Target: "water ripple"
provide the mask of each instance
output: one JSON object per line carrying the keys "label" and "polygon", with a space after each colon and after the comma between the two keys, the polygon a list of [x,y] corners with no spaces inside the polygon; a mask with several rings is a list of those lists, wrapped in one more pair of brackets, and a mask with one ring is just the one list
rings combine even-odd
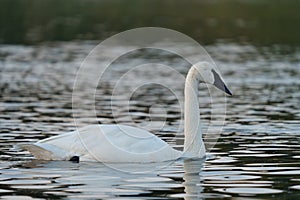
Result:
{"label": "water ripple", "polygon": [[[99,163],[78,163],[37,161],[28,152],[13,149],[14,144],[32,142],[68,131],[74,130],[73,114],[80,116],[78,120],[80,127],[91,123],[115,123],[111,110],[118,110],[117,121],[121,123],[135,123],[152,131],[164,140],[180,150],[183,146],[183,129],[179,126],[182,122],[180,108],[175,97],[164,88],[154,85],[140,88],[132,96],[129,110],[124,109],[127,101],[123,98],[133,80],[125,84],[122,92],[112,99],[113,105],[110,104],[114,81],[127,66],[130,60],[136,59],[135,63],[158,62],[154,51],[143,50],[125,57],[107,77],[107,83],[99,86],[96,95],[97,118],[88,110],[91,100],[82,97],[83,107],[72,109],[72,88],[79,61],[94,47],[93,43],[70,42],[53,45],[27,46],[1,45],[0,50],[1,54],[0,71],[0,94],[1,98],[0,107],[0,194],[2,199],[167,199],[230,199],[299,199],[300,166],[299,157],[300,150],[299,139],[300,122],[299,91],[300,86],[299,77],[300,51],[296,51],[287,58],[283,55],[277,54],[272,57],[273,47],[258,48],[250,45],[228,44],[221,43],[207,47],[217,63],[221,66],[221,70],[235,95],[227,99],[227,119],[226,124],[217,144],[213,147],[205,161],[177,161],[170,164],[142,165],[106,165]],[[209,123],[210,117],[209,100],[204,96],[208,93],[202,89],[200,95],[204,130]],[[178,71],[186,73],[187,64],[174,55],[165,54],[165,63],[173,67],[175,63]],[[183,86],[170,78],[177,91],[182,94]],[[142,78],[152,78],[151,70],[137,75]],[[89,90],[89,85],[82,85],[82,96]],[[139,172],[145,173],[123,173],[115,168]],[[158,79],[168,75],[157,72]],[[154,105],[166,105],[161,107],[151,107]],[[166,113],[161,113],[161,108],[165,109]],[[69,54],[75,55],[69,60]],[[216,104],[220,103],[217,98]]]}

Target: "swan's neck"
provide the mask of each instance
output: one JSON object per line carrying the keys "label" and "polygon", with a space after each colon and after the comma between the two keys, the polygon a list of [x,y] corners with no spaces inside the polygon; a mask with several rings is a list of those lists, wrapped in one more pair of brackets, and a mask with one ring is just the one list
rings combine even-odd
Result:
{"label": "swan's neck", "polygon": [[184,121],[185,125],[184,132],[185,136],[184,145],[184,152],[190,153],[195,156],[199,157],[203,157],[205,154],[205,147],[202,138],[200,119],[200,114],[198,96],[198,84],[199,86],[200,75],[196,68],[192,67],[189,71],[186,78],[185,87],[185,102]]}

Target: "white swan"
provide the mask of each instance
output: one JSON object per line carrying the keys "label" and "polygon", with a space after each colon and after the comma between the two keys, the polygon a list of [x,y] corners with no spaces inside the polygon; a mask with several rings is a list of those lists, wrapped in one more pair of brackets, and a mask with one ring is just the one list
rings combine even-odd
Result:
{"label": "white swan", "polygon": [[187,75],[185,85],[185,112],[184,110],[185,122],[184,133],[185,135],[184,148],[183,152],[174,149],[161,139],[149,132],[138,128],[125,125],[114,124],[110,125],[92,125],[81,128],[75,131],[44,139],[33,144],[25,144],[20,147],[31,152],[37,159],[50,160],[94,161],[97,162],[138,162],[142,163],[151,162],[160,162],[178,159],[178,158],[187,157],[201,158],[205,156],[205,147],[202,138],[200,123],[198,95],[198,85],[202,82],[214,85],[221,90],[230,95],[231,93],[226,86],[220,75],[217,73],[212,64],[205,62],[199,62],[191,67]]}

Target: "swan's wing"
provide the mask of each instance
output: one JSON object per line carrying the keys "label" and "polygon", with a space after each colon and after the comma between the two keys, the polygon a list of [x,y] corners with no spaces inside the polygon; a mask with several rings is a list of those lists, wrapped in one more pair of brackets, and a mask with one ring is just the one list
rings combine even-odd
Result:
{"label": "swan's wing", "polygon": [[[89,137],[82,137],[82,141],[89,153],[88,155],[92,157],[92,159],[103,162],[159,162],[169,160],[174,160],[180,157],[182,153],[176,150],[171,147],[165,142],[156,136],[151,133],[139,128],[123,125],[103,125],[99,126],[95,126],[88,129],[97,129],[97,136]],[[91,138],[95,139],[99,142],[96,144],[90,140]],[[86,131],[91,132],[90,130],[81,130],[82,132]],[[86,135],[81,133],[80,135]],[[88,160],[91,158],[87,158]]]}
{"label": "swan's wing", "polygon": [[104,135],[106,141],[120,150],[132,153],[143,153],[145,154],[157,151],[158,150],[169,145],[158,137],[151,133],[142,129],[137,128],[135,127],[123,125],[106,125],[99,127],[103,130],[101,130]]}

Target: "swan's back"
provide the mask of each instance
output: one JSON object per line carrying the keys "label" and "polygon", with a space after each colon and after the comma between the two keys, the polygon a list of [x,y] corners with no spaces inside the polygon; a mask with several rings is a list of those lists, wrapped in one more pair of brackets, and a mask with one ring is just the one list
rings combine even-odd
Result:
{"label": "swan's back", "polygon": [[22,147],[28,150],[38,159],[51,160],[68,160],[74,156],[79,156],[81,161],[115,162],[159,162],[176,159],[180,157],[182,153],[172,148],[165,142],[151,133],[141,129],[124,125],[91,125],[79,129],[75,131],[48,138],[31,145],[25,145]]}

